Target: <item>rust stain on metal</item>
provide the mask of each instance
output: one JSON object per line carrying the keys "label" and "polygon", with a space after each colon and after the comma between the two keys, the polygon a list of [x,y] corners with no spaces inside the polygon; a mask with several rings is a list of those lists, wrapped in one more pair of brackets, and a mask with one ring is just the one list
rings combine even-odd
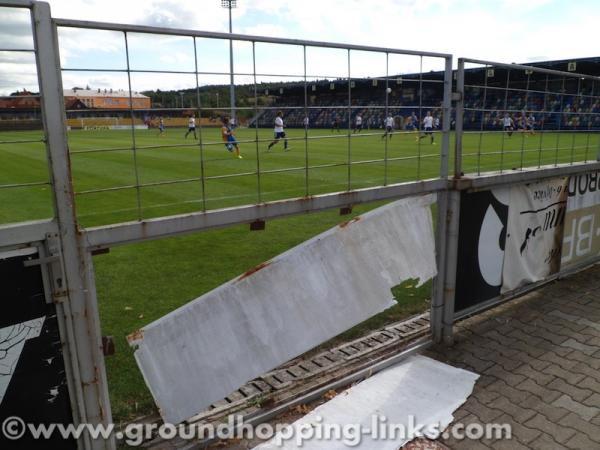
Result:
{"label": "rust stain on metal", "polygon": [[473,179],[469,177],[464,177],[464,173],[461,173],[459,177],[455,176],[450,180],[451,189],[452,188],[456,190],[464,190],[469,189],[471,188],[473,183]]}
{"label": "rust stain on metal", "polygon": [[100,255],[104,254],[108,254],[110,252],[110,248],[99,248],[91,251],[92,256]]}
{"label": "rust stain on metal", "polygon": [[340,224],[339,226],[340,228],[344,228],[351,224],[356,222],[362,219],[360,218],[362,217],[358,216],[348,221],[346,221]]}
{"label": "rust stain on metal", "polygon": [[139,329],[135,331],[127,336],[127,339],[129,343],[132,343],[143,340],[143,329]]}
{"label": "rust stain on metal", "polygon": [[[93,379],[89,381],[82,381],[82,385],[87,387],[88,386],[92,386],[100,384],[97,376],[96,374],[96,377]],[[97,369],[95,372],[96,372],[97,375]]]}
{"label": "rust stain on metal", "polygon": [[265,221],[260,219],[258,219],[250,223],[250,230],[253,231],[257,231],[264,230],[266,225]]}
{"label": "rust stain on metal", "polygon": [[98,401],[100,412],[100,419],[102,423],[105,419],[105,409],[101,401]]}
{"label": "rust stain on metal", "polygon": [[262,263],[247,271],[238,278],[238,282],[246,278],[264,268],[271,264],[267,261]]}

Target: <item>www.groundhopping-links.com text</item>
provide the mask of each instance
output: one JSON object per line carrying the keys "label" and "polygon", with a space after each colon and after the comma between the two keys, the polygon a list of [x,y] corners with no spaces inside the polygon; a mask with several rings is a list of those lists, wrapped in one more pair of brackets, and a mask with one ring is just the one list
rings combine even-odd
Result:
{"label": "www.groundhopping-links.com text", "polygon": [[511,439],[512,435],[510,424],[493,423],[489,424],[469,423],[471,424],[455,423],[447,429],[440,423],[422,424],[413,416],[408,416],[408,424],[397,424],[389,422],[387,417],[380,415],[373,415],[367,423],[355,424],[342,424],[328,423],[323,417],[316,415],[304,423],[298,424],[274,424],[265,423],[254,425],[245,423],[242,416],[229,416],[227,422],[216,424],[194,424],[190,425],[158,424],[129,424],[120,429],[114,424],[103,425],[79,424],[30,424],[15,416],[8,417],[2,423],[0,433],[8,440],[18,440],[28,435],[34,439],[49,439],[57,434],[64,439],[77,439],[86,433],[93,439],[108,439],[112,436],[130,446],[140,446],[144,441],[158,437],[167,440],[178,438],[186,440],[210,440],[247,439],[274,440],[275,445],[282,446],[289,441],[294,441],[296,446],[302,446],[305,442],[314,440],[325,441],[338,441],[349,447],[358,446],[363,440],[380,441],[405,441],[420,437],[426,437],[432,439],[442,438],[447,439],[451,437],[458,440],[467,439]]}

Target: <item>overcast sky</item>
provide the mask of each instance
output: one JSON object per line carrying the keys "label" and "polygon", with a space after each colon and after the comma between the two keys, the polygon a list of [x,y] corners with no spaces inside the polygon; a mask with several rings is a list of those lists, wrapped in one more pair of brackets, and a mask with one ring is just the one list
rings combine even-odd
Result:
{"label": "overcast sky", "polygon": [[[233,15],[234,32],[247,34],[337,42],[438,52],[502,62],[526,62],[599,56],[597,29],[600,19],[600,0],[481,0],[361,0],[239,0]],[[219,0],[79,0],[49,0],[54,17],[226,32],[228,28],[228,17]],[[59,36],[63,68],[123,69],[126,64],[122,34],[117,33],[62,30]],[[132,68],[162,70],[194,70],[193,42],[189,39],[158,39],[132,35],[129,43]],[[36,89],[32,55],[0,52],[0,95],[21,88]],[[257,71],[262,72],[297,75],[303,72],[302,54],[299,48],[277,48],[257,46]],[[31,46],[31,38],[27,37],[26,16],[5,9],[0,11],[0,46],[4,48]],[[82,85],[98,88],[128,89],[127,78],[121,74],[98,72],[63,72],[64,88]],[[348,75],[345,52],[319,52],[311,49],[308,72],[316,77]],[[198,41],[200,70],[223,72],[228,70],[228,42]],[[139,75],[132,77],[133,90],[184,88],[194,86],[195,80],[186,75]],[[380,76],[385,73],[385,60],[379,55],[352,55],[351,71],[353,76]],[[252,72],[251,46],[239,43],[236,47],[236,72]],[[390,73],[407,73],[421,68],[421,61],[414,58],[395,58],[390,65]],[[200,78],[201,83],[227,82],[227,76],[206,76]],[[441,69],[442,62],[428,59],[423,62],[423,70]],[[240,83],[252,81],[248,76],[238,76],[235,81]],[[280,80],[263,77],[260,81]]]}

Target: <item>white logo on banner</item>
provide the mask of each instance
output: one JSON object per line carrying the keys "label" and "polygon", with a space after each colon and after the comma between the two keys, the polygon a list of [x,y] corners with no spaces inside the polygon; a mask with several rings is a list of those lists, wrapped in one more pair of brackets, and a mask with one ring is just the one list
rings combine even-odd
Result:
{"label": "white logo on banner", "polygon": [[0,329],[0,404],[2,401],[11,379],[26,341],[39,336],[46,316],[16,324]]}
{"label": "white logo on banner", "polygon": [[539,281],[559,270],[567,195],[567,178],[561,178],[542,182],[512,187],[510,193],[510,202],[508,218],[508,228],[503,269],[503,279],[502,292],[506,292],[528,283]]}
{"label": "white logo on banner", "polygon": [[500,286],[502,279],[502,264],[504,251],[500,248],[499,243],[500,236],[504,225],[491,205],[490,205],[487,210],[483,220],[478,245],[478,257],[481,274],[486,283],[492,286]]}
{"label": "white logo on banner", "polygon": [[[504,257],[504,249],[500,242],[504,224],[491,204],[487,209],[481,226],[478,244],[478,257],[480,272],[485,282],[491,286],[500,286],[502,283],[502,268]],[[509,189],[502,188],[490,191],[493,196],[501,203],[505,205],[509,205]]]}

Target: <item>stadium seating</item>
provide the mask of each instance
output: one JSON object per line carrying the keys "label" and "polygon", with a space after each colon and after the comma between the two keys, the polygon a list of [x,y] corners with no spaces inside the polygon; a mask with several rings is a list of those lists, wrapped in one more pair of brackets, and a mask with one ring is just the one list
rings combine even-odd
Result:
{"label": "stadium seating", "polygon": [[[397,126],[402,129],[406,118],[414,113],[421,120],[428,110],[440,118],[443,93],[442,72],[429,72],[425,81],[420,74],[403,75],[401,80],[387,80],[360,79],[352,81],[350,103],[348,97],[348,79],[323,80],[306,85],[302,82],[288,83],[270,91],[275,93],[262,98],[260,103],[269,107],[260,106],[257,113],[247,109],[238,119],[242,126],[272,127],[278,110],[283,110],[285,127],[302,128],[306,114],[311,128],[332,128],[335,119],[339,121],[340,130],[351,128],[358,113],[362,114],[364,129],[381,129],[387,112],[395,117]],[[536,129],[555,130],[600,130],[600,98],[594,88],[571,78],[565,85],[565,78],[537,77],[513,70],[508,78],[505,70],[496,68],[494,78],[488,79],[483,69],[470,69],[465,74],[465,102],[464,129],[469,130],[501,130],[503,114],[508,111],[515,121],[524,113],[535,115]],[[131,118],[128,111],[117,111],[87,109],[67,112],[67,125],[73,128],[87,128],[131,125]],[[162,108],[153,110],[135,110],[133,124],[157,127],[158,117],[163,116],[166,127],[187,127],[188,116],[195,110],[167,109]],[[26,121],[39,118],[39,110],[0,111],[0,120]],[[221,110],[209,109],[196,124],[203,126],[220,126],[219,116],[228,113],[227,109]],[[253,90],[246,90],[249,94],[243,97],[243,86],[238,91],[240,105],[255,104],[248,95],[253,95]],[[600,72],[600,66],[595,62],[587,70]],[[387,85],[391,90],[386,93]]]}

